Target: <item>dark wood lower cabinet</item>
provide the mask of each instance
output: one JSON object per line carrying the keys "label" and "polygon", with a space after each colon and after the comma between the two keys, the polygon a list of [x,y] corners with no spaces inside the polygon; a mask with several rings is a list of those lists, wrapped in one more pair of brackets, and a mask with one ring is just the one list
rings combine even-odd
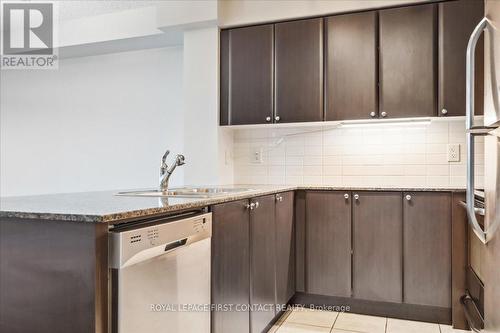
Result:
{"label": "dark wood lower cabinet", "polygon": [[419,193],[404,193],[403,205],[404,209],[404,299],[405,303],[435,306],[450,308],[451,304],[451,195],[447,193],[440,193],[423,192]]}
{"label": "dark wood lower cabinet", "polygon": [[[212,333],[240,332],[257,333],[265,331],[273,323],[280,309],[275,306],[288,303],[337,306],[348,305],[354,313],[358,313],[450,324],[452,316],[456,317],[453,307],[458,302],[455,291],[452,303],[452,192],[338,191],[310,191],[280,193],[213,206],[212,267],[212,301],[216,304],[251,304],[251,311],[212,312]],[[454,254],[460,249],[460,245],[454,243]]]}
{"label": "dark wood lower cabinet", "polygon": [[402,194],[398,192],[365,192],[359,193],[353,192],[353,297],[367,300],[393,302],[402,302],[403,261],[402,252]]}
{"label": "dark wood lower cabinet", "polygon": [[267,329],[276,317],[276,304],[286,304],[295,293],[295,265],[293,212],[294,208],[294,191],[221,204],[212,206],[213,219],[212,236],[212,304],[217,305],[231,304],[234,306],[243,305],[243,311],[239,308],[234,311],[212,311],[212,333],[261,332]]}
{"label": "dark wood lower cabinet", "polygon": [[[250,282],[250,247],[249,213],[246,207],[248,200],[242,200],[213,206],[212,247],[212,303],[216,305],[233,304],[249,304],[250,296],[249,286]],[[249,332],[249,311],[212,311],[211,329],[213,333]]]}
{"label": "dark wood lower cabinet", "polygon": [[294,206],[294,192],[288,192],[276,195],[276,209],[275,207],[276,225],[276,305],[284,305],[292,298],[295,293],[295,251],[294,232],[295,232],[293,220]]}
{"label": "dark wood lower cabinet", "polygon": [[306,248],[306,292],[315,294],[347,297],[351,297],[351,201],[349,192],[322,191],[316,192],[311,191],[306,193],[306,238],[305,242]]}
{"label": "dark wood lower cabinet", "polygon": [[251,260],[250,301],[252,305],[252,310],[250,314],[251,332],[256,333],[261,333],[273,319],[275,315],[275,264],[276,260],[275,249],[275,195],[253,198],[251,202],[257,204],[250,214],[250,236]]}

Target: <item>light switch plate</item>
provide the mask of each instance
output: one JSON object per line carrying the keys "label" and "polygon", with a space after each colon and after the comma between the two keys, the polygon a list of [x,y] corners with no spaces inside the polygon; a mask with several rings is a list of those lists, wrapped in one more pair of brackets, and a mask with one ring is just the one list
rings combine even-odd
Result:
{"label": "light switch plate", "polygon": [[459,162],[460,160],[460,144],[448,144],[447,149],[447,154],[449,163],[450,162]]}

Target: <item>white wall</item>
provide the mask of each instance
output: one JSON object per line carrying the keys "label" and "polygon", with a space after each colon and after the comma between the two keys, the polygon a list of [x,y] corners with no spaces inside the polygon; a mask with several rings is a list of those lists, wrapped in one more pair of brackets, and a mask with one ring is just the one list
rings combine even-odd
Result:
{"label": "white wall", "polygon": [[[408,125],[397,127],[377,125],[363,128],[327,129],[323,127],[239,130],[235,131],[235,183],[244,184],[302,184],[344,186],[393,186],[464,187],[466,180],[466,166],[465,125],[464,120],[434,121],[429,125]],[[479,187],[483,186],[484,164],[484,149],[483,142],[480,137],[476,149],[477,178],[476,182]],[[461,158],[459,162],[447,162],[447,144],[460,144]],[[251,158],[253,153],[262,149],[263,153],[263,163],[253,163]]]}
{"label": "white wall", "polygon": [[[61,60],[58,70],[35,71],[31,70],[1,71],[0,139],[0,195],[20,195],[147,187],[157,186],[159,160],[167,147],[174,152],[183,152],[182,80],[183,52],[182,47],[176,47]],[[183,172],[181,167],[171,179],[172,184],[182,184]],[[191,162],[187,155],[187,163]]]}
{"label": "white wall", "polygon": [[237,1],[219,1],[218,15],[219,17],[219,26],[224,27],[281,20],[306,17],[366,9],[429,1],[427,0],[239,0]]}
{"label": "white wall", "polygon": [[184,133],[185,151],[186,157],[190,162],[185,167],[185,183],[192,185],[229,184],[233,182],[233,169],[230,159],[226,162],[225,155],[232,153],[232,132],[219,127],[218,85],[219,69],[219,56],[218,47],[219,33],[216,27],[201,29],[184,32],[184,67],[183,92],[185,123]]}

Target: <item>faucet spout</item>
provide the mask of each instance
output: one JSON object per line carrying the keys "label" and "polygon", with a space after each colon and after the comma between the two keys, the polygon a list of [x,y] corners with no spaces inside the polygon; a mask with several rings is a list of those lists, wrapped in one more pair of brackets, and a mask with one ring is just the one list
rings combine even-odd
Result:
{"label": "faucet spout", "polygon": [[174,163],[169,167],[168,166],[165,161],[169,152],[167,149],[167,152],[163,155],[161,164],[160,169],[160,175],[159,180],[160,190],[165,193],[168,189],[169,184],[169,180],[170,178],[177,166],[181,166],[185,164],[185,156],[180,154],[176,156]]}

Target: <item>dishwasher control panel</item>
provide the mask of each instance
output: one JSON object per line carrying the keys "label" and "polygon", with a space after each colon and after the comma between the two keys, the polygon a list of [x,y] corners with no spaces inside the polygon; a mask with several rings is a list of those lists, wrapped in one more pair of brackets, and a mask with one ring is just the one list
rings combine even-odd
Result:
{"label": "dishwasher control panel", "polygon": [[120,268],[131,265],[137,262],[142,261],[146,258],[158,256],[176,249],[207,238],[211,238],[212,213],[205,213],[177,219],[173,218],[165,219],[165,224],[157,221],[152,226],[140,225],[135,228],[125,229],[127,230],[110,231],[109,236],[109,252],[110,256],[109,260],[111,268]]}
{"label": "dishwasher control panel", "polygon": [[200,218],[194,221],[193,224],[193,230],[198,233],[200,232],[204,232],[206,231],[208,226],[206,217],[200,217]]}

